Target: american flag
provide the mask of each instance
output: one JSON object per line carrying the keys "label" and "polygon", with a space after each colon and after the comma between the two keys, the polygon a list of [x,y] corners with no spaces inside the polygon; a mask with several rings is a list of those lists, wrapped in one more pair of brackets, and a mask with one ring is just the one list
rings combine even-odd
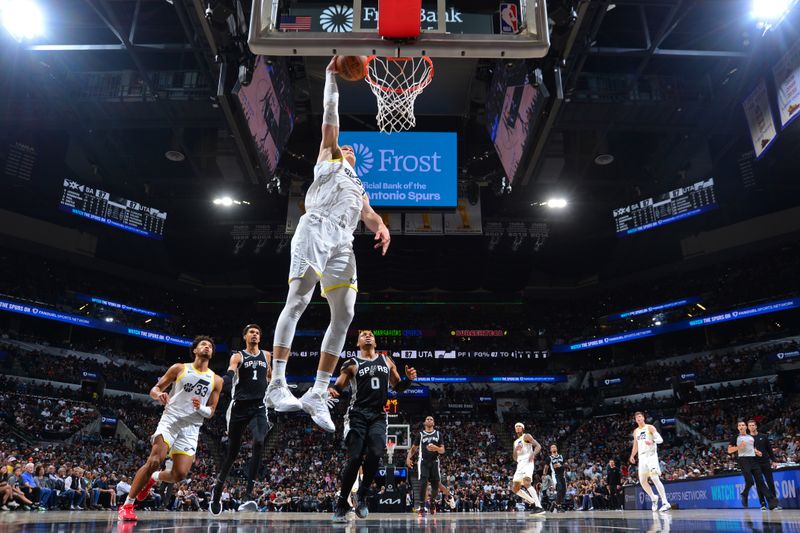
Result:
{"label": "american flag", "polygon": [[285,31],[311,31],[311,16],[296,16],[282,15],[280,18],[280,24],[279,29]]}

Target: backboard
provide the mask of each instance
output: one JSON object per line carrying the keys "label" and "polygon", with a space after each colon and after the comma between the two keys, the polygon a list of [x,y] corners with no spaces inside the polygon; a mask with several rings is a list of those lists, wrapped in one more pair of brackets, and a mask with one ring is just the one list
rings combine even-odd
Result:
{"label": "backboard", "polygon": [[254,0],[249,35],[249,46],[256,55],[293,56],[367,55],[401,57],[536,58],[545,56],[549,48],[549,34],[545,0],[519,0],[504,2],[489,0],[423,0],[420,16],[422,34],[416,39],[400,42],[382,39],[378,34],[378,0]]}

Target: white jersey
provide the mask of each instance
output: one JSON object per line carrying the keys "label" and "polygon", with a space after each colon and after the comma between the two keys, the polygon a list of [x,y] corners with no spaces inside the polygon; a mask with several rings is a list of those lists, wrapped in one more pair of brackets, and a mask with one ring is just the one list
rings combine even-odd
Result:
{"label": "white jersey", "polygon": [[306,193],[305,202],[306,213],[315,214],[331,221],[349,233],[351,239],[360,219],[363,202],[363,198],[366,194],[362,183],[351,166],[344,158],[318,162],[314,169],[314,180]]}
{"label": "white jersey", "polygon": [[[649,430],[649,426],[645,426],[644,428],[636,428],[634,431],[634,437],[637,443],[637,450],[641,461],[642,458],[657,457],[657,451],[656,434]],[[652,444],[645,444],[648,440],[652,442]]]}
{"label": "white jersey", "polygon": [[185,363],[183,370],[174,383],[170,394],[170,398],[164,409],[162,420],[169,420],[173,422],[180,422],[181,427],[191,424],[201,426],[205,418],[193,407],[192,398],[196,397],[200,398],[200,407],[206,406],[214,388],[215,378],[214,372],[208,369],[204,372],[200,372],[190,363]]}
{"label": "white jersey", "polygon": [[531,455],[533,454],[533,444],[525,442],[524,435],[514,440],[514,449],[517,450],[517,463],[526,463],[530,462]]}

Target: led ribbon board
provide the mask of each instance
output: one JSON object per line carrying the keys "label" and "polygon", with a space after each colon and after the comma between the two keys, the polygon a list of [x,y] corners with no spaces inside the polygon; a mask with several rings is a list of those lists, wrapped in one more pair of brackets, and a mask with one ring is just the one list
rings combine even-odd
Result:
{"label": "led ribbon board", "polygon": [[800,298],[773,301],[769,303],[735,309],[730,311],[717,313],[704,317],[657,326],[635,330],[614,335],[587,340],[572,344],[558,344],[552,346],[551,351],[557,353],[561,353],[578,351],[621,343],[677,331],[742,319],[760,315],[793,309],[800,307]]}

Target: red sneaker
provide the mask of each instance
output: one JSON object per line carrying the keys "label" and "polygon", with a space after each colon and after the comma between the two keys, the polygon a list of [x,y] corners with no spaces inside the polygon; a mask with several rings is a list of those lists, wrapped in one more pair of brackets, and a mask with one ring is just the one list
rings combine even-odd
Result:
{"label": "red sneaker", "polygon": [[136,521],[137,519],[134,509],[133,504],[125,504],[119,508],[118,513],[118,521]]}
{"label": "red sneaker", "polygon": [[149,478],[147,483],[143,489],[139,491],[139,492],[136,496],[136,501],[142,501],[146,500],[149,494],[151,489],[156,482],[156,481],[151,478]]}

